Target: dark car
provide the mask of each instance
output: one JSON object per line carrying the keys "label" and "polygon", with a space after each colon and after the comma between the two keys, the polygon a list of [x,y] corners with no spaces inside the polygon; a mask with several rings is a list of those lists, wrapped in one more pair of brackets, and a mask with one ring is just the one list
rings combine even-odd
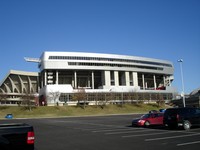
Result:
{"label": "dark car", "polygon": [[193,126],[200,126],[200,108],[189,107],[186,107],[182,108],[170,108],[166,109],[165,114],[164,112],[164,117],[163,121],[164,125],[170,127],[168,128],[173,128],[182,127],[186,130],[190,129]]}
{"label": "dark car", "polygon": [[159,112],[154,112],[156,113],[150,113],[142,115],[140,118],[136,119],[135,118],[132,122],[132,126],[142,126],[147,127],[151,125],[163,125],[163,113]]}

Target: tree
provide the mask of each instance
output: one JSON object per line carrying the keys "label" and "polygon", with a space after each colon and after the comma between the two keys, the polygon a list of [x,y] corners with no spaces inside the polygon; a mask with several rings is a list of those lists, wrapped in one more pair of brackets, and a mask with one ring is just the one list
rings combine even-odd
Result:
{"label": "tree", "polygon": [[136,100],[136,104],[140,103],[139,102],[139,96],[138,92],[134,92],[134,99]]}
{"label": "tree", "polygon": [[165,102],[162,94],[160,93],[158,94],[157,95],[157,101],[158,107],[159,107],[165,104]]}
{"label": "tree", "polygon": [[100,93],[94,93],[95,106],[98,107],[99,94]]}
{"label": "tree", "polygon": [[105,106],[106,106],[107,102],[107,101],[111,100],[111,99],[110,95],[111,97],[110,93],[104,93],[106,94],[100,94],[103,96],[104,95],[104,98],[99,100],[98,106],[99,105],[103,110]]}
{"label": "tree", "polygon": [[87,96],[84,88],[79,88],[81,89],[78,89],[76,93],[75,92],[72,98],[73,100],[78,101],[77,105],[83,108],[84,110],[87,103]]}
{"label": "tree", "polygon": [[4,93],[0,93],[0,103],[3,99],[4,101],[7,97],[8,96]]}
{"label": "tree", "polygon": [[58,91],[54,92],[52,91],[50,92],[49,92],[47,97],[52,100],[54,101],[54,105],[58,105],[56,106],[60,105],[58,104],[58,100],[60,96],[60,92]]}
{"label": "tree", "polygon": [[0,102],[5,101],[7,99],[7,95],[4,93],[0,93]]}
{"label": "tree", "polygon": [[27,110],[32,111],[32,108],[35,107],[35,101],[34,103],[35,98],[34,94],[25,93],[22,97],[22,105],[26,108],[24,109],[29,109]]}

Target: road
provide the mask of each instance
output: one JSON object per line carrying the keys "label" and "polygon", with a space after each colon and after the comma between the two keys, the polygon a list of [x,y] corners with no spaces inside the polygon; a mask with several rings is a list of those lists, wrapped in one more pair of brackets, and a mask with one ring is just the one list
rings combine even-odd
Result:
{"label": "road", "polygon": [[26,119],[20,119],[0,120],[0,123],[19,122],[23,122],[28,123],[34,126],[35,132],[35,139],[36,137],[35,146],[35,150],[167,150],[171,149],[182,150],[194,150],[200,148],[200,128],[195,128],[188,131],[180,130],[170,130],[163,128],[158,127],[154,128],[130,127],[132,119],[137,117],[140,115],[114,115],[112,116],[104,116],[82,117],[70,117],[60,118]]}

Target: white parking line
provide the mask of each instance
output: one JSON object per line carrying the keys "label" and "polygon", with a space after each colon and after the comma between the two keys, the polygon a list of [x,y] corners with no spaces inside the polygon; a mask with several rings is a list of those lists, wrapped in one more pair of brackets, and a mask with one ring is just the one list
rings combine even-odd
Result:
{"label": "white parking line", "polygon": [[119,131],[115,132],[110,132],[104,134],[108,135],[121,134],[133,133],[137,133],[142,132],[153,131],[151,130],[145,129],[142,129],[138,130],[131,130],[121,131],[117,132]]}
{"label": "white parking line", "polygon": [[200,135],[200,133],[195,133],[193,134],[185,135],[173,136],[163,137],[159,138],[145,139],[145,141],[150,141],[163,140],[167,139],[180,138],[187,137],[191,136]]}
{"label": "white parking line", "polygon": [[163,132],[155,133],[150,133],[144,134],[130,135],[122,136],[122,138],[126,138],[135,137],[144,136],[153,135],[164,134],[169,133],[168,130],[167,132]]}
{"label": "white parking line", "polygon": [[196,144],[200,143],[200,141],[192,141],[194,142],[190,142],[177,144],[177,146],[182,146],[189,145]]}
{"label": "white parking line", "polygon": [[[106,132],[119,131],[125,131],[123,130],[128,131],[137,131],[138,129],[131,128],[125,127],[124,128],[120,128],[108,129],[103,130],[99,129],[92,131],[93,132]],[[144,129],[139,129],[142,130]]]}
{"label": "white parking line", "polygon": [[96,126],[109,127],[118,128],[123,126],[114,125],[112,125],[106,124],[108,125],[104,124],[96,123],[91,123],[87,122],[86,124],[86,122],[74,121],[57,121],[55,122],[68,123],[73,123],[83,125],[89,125]]}

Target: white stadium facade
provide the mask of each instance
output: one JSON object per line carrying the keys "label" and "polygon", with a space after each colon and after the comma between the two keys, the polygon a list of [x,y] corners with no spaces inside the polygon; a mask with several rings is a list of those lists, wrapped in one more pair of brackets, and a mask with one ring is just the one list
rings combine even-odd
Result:
{"label": "white stadium facade", "polygon": [[[84,89],[85,93],[88,93],[87,100],[90,101],[94,101],[94,94],[99,93],[103,94],[103,98],[106,94],[113,93],[117,94],[126,93],[160,93],[165,94],[165,99],[172,99],[174,92],[174,88],[171,87],[171,84],[174,78],[173,76],[174,70],[172,62],[161,60],[149,58],[131,56],[108,54],[93,53],[73,52],[44,52],[39,60],[40,78],[40,96],[44,96],[47,103],[50,104],[57,102],[70,103],[71,99],[71,94],[78,92],[78,89]],[[51,93],[57,93],[58,97]],[[115,96],[114,100],[117,100]]]}
{"label": "white stadium facade", "polygon": [[[174,78],[173,76],[174,70],[173,63],[169,61],[157,59],[141,57],[122,55],[99,53],[73,52],[53,52],[45,51],[39,59],[30,58],[26,58],[26,61],[38,63],[39,73],[35,76],[37,81],[37,92],[39,95],[39,101],[40,105],[46,105],[50,106],[55,104],[60,105],[70,105],[75,104],[78,100],[76,94],[80,94],[85,95],[84,99],[91,105],[95,102],[107,99],[107,101],[113,102],[126,101],[146,100],[151,101],[161,99],[166,101],[172,99],[176,96],[177,92],[171,85]],[[5,84],[1,84],[1,89],[5,89]],[[22,94],[23,90],[21,90]]]}

